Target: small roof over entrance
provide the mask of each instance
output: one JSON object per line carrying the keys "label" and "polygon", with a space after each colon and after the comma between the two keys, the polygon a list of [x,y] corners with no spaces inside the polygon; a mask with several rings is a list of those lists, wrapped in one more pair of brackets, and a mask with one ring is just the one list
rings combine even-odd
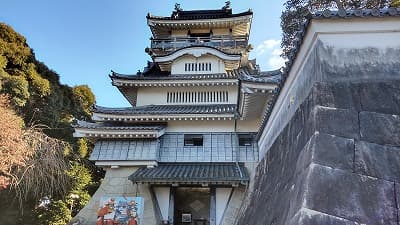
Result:
{"label": "small roof over entrance", "polygon": [[241,184],[245,184],[249,181],[249,177],[243,164],[237,163],[159,163],[157,167],[151,168],[141,168],[128,177],[128,179],[135,183],[159,184],[182,185],[191,185],[195,184],[208,185],[227,185],[238,186]]}

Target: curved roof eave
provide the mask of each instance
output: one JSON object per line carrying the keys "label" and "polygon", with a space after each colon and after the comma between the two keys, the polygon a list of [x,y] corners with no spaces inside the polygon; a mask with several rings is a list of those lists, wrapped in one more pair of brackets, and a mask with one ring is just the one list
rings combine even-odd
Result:
{"label": "curved roof eave", "polygon": [[166,21],[183,21],[192,22],[198,20],[205,20],[203,19],[212,20],[216,20],[230,18],[234,18],[246,16],[252,16],[253,14],[253,12],[249,9],[250,10],[240,13],[233,14],[217,15],[205,15],[197,16],[195,15],[189,18],[184,17],[184,18],[179,17],[179,16],[175,18],[170,16],[170,17],[155,16],[150,14],[147,15],[146,18],[149,22],[149,20]]}
{"label": "curved roof eave", "polygon": [[154,58],[154,62],[160,63],[165,62],[169,62],[175,60],[175,59],[184,55],[192,55],[196,57],[199,57],[206,54],[210,54],[222,59],[230,61],[237,61],[241,59],[241,54],[234,54],[226,53],[216,48],[208,46],[189,46],[177,50],[173,52],[163,56],[155,56]]}

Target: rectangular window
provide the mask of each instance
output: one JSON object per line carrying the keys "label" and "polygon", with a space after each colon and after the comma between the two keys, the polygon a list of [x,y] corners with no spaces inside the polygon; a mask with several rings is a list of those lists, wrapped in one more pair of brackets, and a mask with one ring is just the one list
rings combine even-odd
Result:
{"label": "rectangular window", "polygon": [[185,134],[184,137],[184,146],[203,146],[203,135],[199,134]]}
{"label": "rectangular window", "polygon": [[187,69],[188,65],[187,62],[186,64],[185,62],[185,71],[188,71],[188,67]]}
{"label": "rectangular window", "polygon": [[251,135],[247,134],[240,134],[238,135],[239,141],[239,146],[252,146],[253,139]]}

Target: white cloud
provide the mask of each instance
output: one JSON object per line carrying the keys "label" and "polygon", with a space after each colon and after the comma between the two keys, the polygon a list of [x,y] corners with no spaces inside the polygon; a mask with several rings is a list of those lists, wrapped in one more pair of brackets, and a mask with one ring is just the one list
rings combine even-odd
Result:
{"label": "white cloud", "polygon": [[273,68],[279,68],[283,66],[284,66],[285,60],[280,56],[282,53],[282,49],[278,48],[280,49],[274,49],[272,52],[270,57],[268,61],[270,67]]}
{"label": "white cloud", "polygon": [[[270,39],[264,41],[255,48],[255,52],[256,54],[262,61],[258,60],[258,62],[262,64],[262,62],[263,61],[269,63],[267,64],[268,68],[275,69],[277,69],[283,66],[284,66],[285,60],[279,56],[282,54],[282,50],[280,47],[280,40]],[[266,61],[263,60],[266,59]]]}
{"label": "white cloud", "polygon": [[279,47],[280,43],[280,41],[279,40],[269,39],[267,40],[266,40],[257,46],[255,52],[256,50],[257,55],[261,55],[263,54],[268,50],[274,49]]}

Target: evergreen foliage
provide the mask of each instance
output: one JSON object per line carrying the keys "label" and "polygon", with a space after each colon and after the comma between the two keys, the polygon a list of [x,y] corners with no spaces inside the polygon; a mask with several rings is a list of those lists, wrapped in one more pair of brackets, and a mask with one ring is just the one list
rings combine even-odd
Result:
{"label": "evergreen foliage", "polygon": [[392,0],[392,6],[395,7],[400,7],[400,0]]}
{"label": "evergreen foliage", "polygon": [[[6,169],[0,170],[0,181],[4,181],[3,187],[8,187],[7,189],[0,191],[0,201],[11,203],[0,206],[0,219],[0,224],[14,225],[18,224],[43,225],[50,224],[58,225],[65,224],[86,204],[90,197],[89,192],[93,190],[102,176],[102,171],[96,168],[86,157],[90,152],[92,145],[87,140],[73,138],[71,124],[75,118],[84,119],[90,119],[90,111],[95,102],[95,97],[87,85],[82,85],[71,87],[61,84],[57,73],[51,70],[43,63],[36,60],[33,50],[28,45],[25,38],[16,32],[8,25],[0,22],[0,94],[8,94],[9,103],[4,96],[2,106],[0,103],[0,113],[10,115],[9,119],[0,120],[2,128],[5,134],[12,129],[17,133],[31,131],[24,139],[13,138],[15,142],[28,144],[34,151],[24,155],[18,162],[10,161]],[[9,142],[7,146],[0,143],[0,153],[8,156],[17,150],[18,145]],[[9,178],[3,175],[7,172],[13,172],[20,186],[25,187],[24,191],[9,185]],[[22,201],[21,206],[18,201],[17,195]],[[28,176],[19,176],[24,173]]]}
{"label": "evergreen foliage", "polygon": [[296,36],[297,32],[301,30],[301,25],[306,21],[306,16],[310,13],[314,13],[317,11],[322,11],[328,9],[332,10],[343,9],[347,10],[360,9],[382,8],[389,7],[400,7],[400,0],[331,0],[287,0],[284,5],[285,9],[282,13],[281,17],[282,39],[281,46],[283,50],[282,57],[287,58],[290,54],[290,53],[295,46]]}
{"label": "evergreen foliage", "polygon": [[95,103],[95,97],[92,92],[90,88],[86,85],[81,85],[73,87],[73,94],[75,102],[79,103],[80,109],[83,109],[82,116],[84,117],[88,117],[90,116],[92,107]]}
{"label": "evergreen foliage", "polygon": [[68,223],[71,219],[71,209],[69,208],[67,203],[61,200],[59,200],[51,199],[49,204],[44,207],[40,207],[35,210],[35,212],[38,216],[38,224],[43,225],[64,225]]}

